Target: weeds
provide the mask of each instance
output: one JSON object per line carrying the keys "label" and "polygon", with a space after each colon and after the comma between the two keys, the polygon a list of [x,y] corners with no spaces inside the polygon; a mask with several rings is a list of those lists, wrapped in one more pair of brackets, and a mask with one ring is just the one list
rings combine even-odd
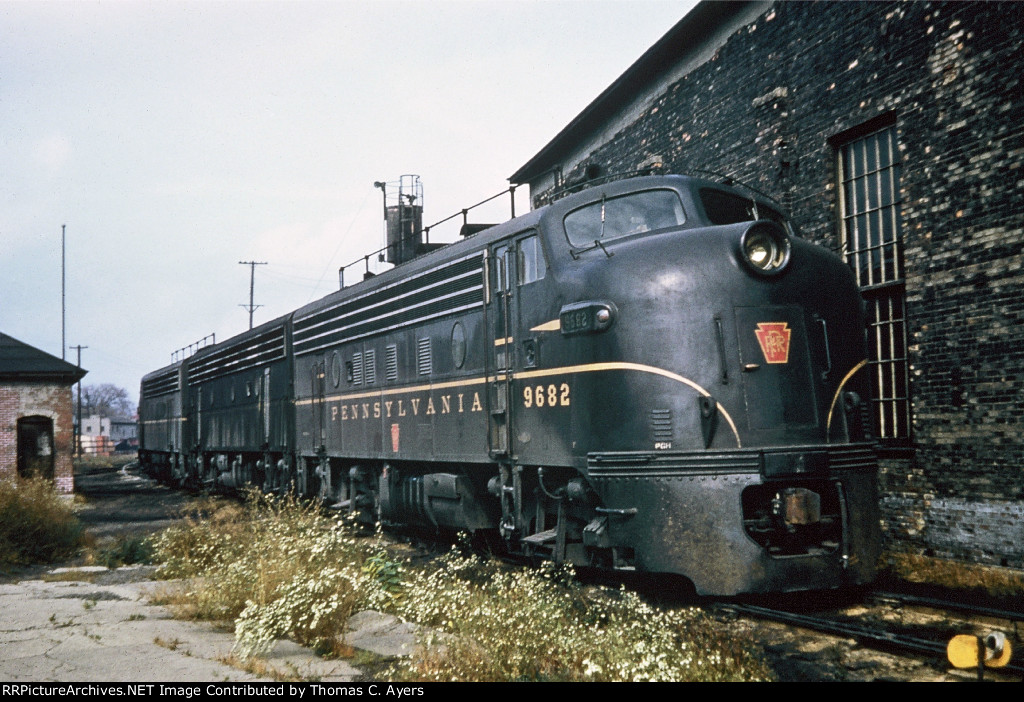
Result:
{"label": "weeds", "polygon": [[695,609],[666,611],[653,607],[625,589],[599,601],[587,596],[569,569],[550,566],[531,571],[501,569],[475,556],[465,556],[453,550],[436,569],[412,574],[398,608],[403,616],[434,626],[442,634],[431,636],[406,670],[396,672],[399,676],[431,681],[688,681],[765,680],[771,677],[769,669],[741,639]]}
{"label": "weeds", "polygon": [[49,619],[49,623],[53,624],[54,628],[66,628],[74,625],[73,619],[69,619],[64,621],[58,621],[56,613],[52,613]]}
{"label": "weeds", "polygon": [[363,565],[363,572],[378,584],[383,591],[393,600],[397,601],[402,596],[401,568],[399,563],[390,559],[384,552],[379,552],[368,557]]}
{"label": "weeds", "polygon": [[144,564],[149,564],[153,563],[154,549],[153,540],[148,537],[130,536],[118,539],[115,543],[100,550],[96,553],[94,559],[97,565],[101,565],[111,569],[117,568],[123,565]]}
{"label": "weeds", "polygon": [[242,658],[233,653],[225,656],[219,656],[215,659],[224,664],[261,678],[269,678],[279,682],[298,682],[301,678],[284,673],[270,664],[266,660],[256,657]]}
{"label": "weeds", "polygon": [[51,482],[36,478],[26,479],[0,480],[0,566],[49,562],[74,555],[82,544],[83,528],[72,512],[70,504],[57,495]]}
{"label": "weeds", "polygon": [[191,579],[188,593],[173,598],[176,603],[192,603],[191,615],[197,618],[234,621],[237,655],[244,659],[265,652],[276,638],[287,636],[324,652],[336,651],[345,625],[356,606],[387,606],[391,599],[377,570],[363,568],[375,547],[354,535],[339,518],[324,517],[315,507],[289,498],[277,498],[252,492],[244,508],[211,503],[200,508],[206,519],[189,519],[183,527],[166,530],[155,542],[156,555],[162,561],[161,576]]}
{"label": "weeds", "polygon": [[890,576],[907,582],[955,589],[980,591],[994,597],[1019,597],[1024,595],[1024,571],[974,564],[912,554],[892,552],[885,555],[883,559],[883,570]]}
{"label": "weeds", "polygon": [[45,582],[85,582],[92,583],[97,580],[97,573],[93,572],[85,572],[77,570],[70,570],[58,573],[43,573],[39,578]]}
{"label": "weeds", "polygon": [[79,456],[74,458],[74,467],[76,472],[92,470],[99,471],[108,471],[112,469],[119,469],[137,460],[136,453],[108,456],[89,455]]}
{"label": "weeds", "polygon": [[288,670],[284,671],[272,665],[264,659],[256,657],[242,658],[233,653],[226,656],[220,656],[215,659],[224,664],[261,678],[269,678],[278,682],[316,682],[320,680],[319,676],[304,674],[298,667],[291,663],[287,664]]}
{"label": "weeds", "polygon": [[275,498],[252,493],[243,507],[212,503],[200,507],[205,519],[194,518],[159,535],[154,546],[164,576],[185,579],[184,587],[175,592],[165,588],[160,600],[180,607],[185,616],[233,622],[236,642],[232,656],[241,662],[253,661],[281,637],[289,637],[326,655],[353,656],[343,637],[350,614],[363,609],[382,610],[430,627],[419,653],[407,664],[374,672],[393,680],[590,680],[769,680],[770,672],[743,639],[694,609],[663,612],[624,590],[599,600],[588,596],[568,569],[551,567],[535,570],[509,569],[455,549],[425,570],[413,569],[385,550],[378,539],[358,538],[341,518],[324,516],[314,507],[286,498]]}
{"label": "weeds", "polygon": [[169,641],[158,636],[154,638],[154,644],[156,645],[172,651],[177,651],[184,642],[176,638]]}

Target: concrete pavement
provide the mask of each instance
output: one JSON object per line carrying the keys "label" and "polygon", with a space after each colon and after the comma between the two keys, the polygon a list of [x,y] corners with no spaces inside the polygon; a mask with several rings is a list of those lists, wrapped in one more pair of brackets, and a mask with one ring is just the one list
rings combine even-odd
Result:
{"label": "concrete pavement", "polygon": [[[292,679],[340,682],[367,679],[357,667],[344,660],[325,660],[291,641],[280,641],[265,658],[266,667],[247,670],[231,659],[234,635],[207,623],[174,620],[166,607],[148,604],[149,594],[168,584],[150,579],[153,567],[128,567],[112,570],[95,567],[51,570],[44,578],[0,585],[0,680],[7,682],[181,682],[270,681],[277,675]],[[384,658],[410,654],[415,644],[414,628],[390,616],[367,612],[352,618],[353,630],[346,639],[349,644]],[[59,580],[55,578],[82,578],[75,580]]]}

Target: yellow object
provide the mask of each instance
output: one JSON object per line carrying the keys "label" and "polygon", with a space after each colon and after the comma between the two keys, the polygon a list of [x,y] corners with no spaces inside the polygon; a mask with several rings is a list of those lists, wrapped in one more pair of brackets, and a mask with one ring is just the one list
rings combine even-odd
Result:
{"label": "yellow object", "polygon": [[[976,668],[978,664],[978,637],[971,635],[957,635],[950,640],[947,646],[947,658],[955,668]],[[1005,636],[997,632],[984,637],[984,665],[988,668],[997,668],[1006,666],[1012,657],[1012,646]]]}

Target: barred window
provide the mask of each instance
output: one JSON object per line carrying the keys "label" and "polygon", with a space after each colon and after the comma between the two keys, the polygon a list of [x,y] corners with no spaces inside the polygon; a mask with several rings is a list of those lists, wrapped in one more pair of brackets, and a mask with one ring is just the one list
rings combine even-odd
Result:
{"label": "barred window", "polygon": [[840,227],[844,257],[852,267],[867,304],[869,332],[869,367],[871,372],[876,436],[885,443],[906,443],[910,438],[910,400],[907,370],[905,296],[902,243],[900,186],[901,164],[894,123],[839,144],[838,161],[840,182]]}

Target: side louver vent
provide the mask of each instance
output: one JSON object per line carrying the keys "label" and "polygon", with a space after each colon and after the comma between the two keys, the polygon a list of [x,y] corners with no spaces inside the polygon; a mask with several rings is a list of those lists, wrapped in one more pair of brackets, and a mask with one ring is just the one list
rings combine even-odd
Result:
{"label": "side louver vent", "polygon": [[419,375],[429,375],[432,371],[431,344],[429,338],[422,338],[418,340],[417,349],[417,367]]}
{"label": "side louver vent", "polygon": [[397,382],[398,378],[398,370],[397,345],[391,344],[385,348],[385,380],[388,382]]}
{"label": "side louver vent", "polygon": [[672,414],[670,409],[656,409],[651,411],[650,421],[652,433],[652,437],[655,443],[671,442],[673,437],[673,429]]}

